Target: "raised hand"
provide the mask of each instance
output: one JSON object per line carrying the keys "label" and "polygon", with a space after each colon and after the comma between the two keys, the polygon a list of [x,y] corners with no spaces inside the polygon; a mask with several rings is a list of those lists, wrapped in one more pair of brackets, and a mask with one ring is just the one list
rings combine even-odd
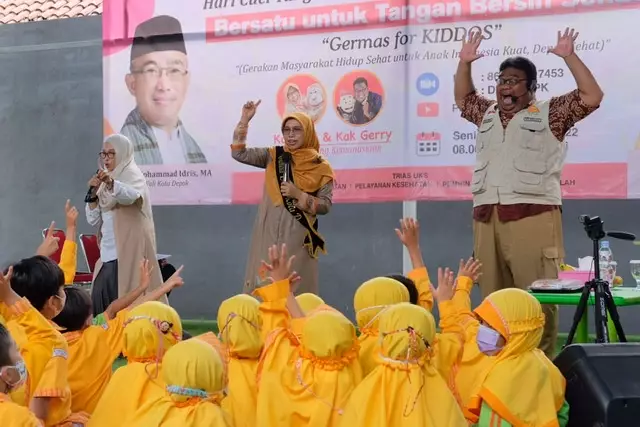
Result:
{"label": "raised hand", "polygon": [[552,53],[562,58],[566,58],[574,53],[574,43],[580,33],[571,28],[566,28],[564,32],[558,31],[557,36],[557,43],[555,47],[548,50]]}
{"label": "raised hand", "polygon": [[13,272],[13,267],[11,266],[7,269],[7,274],[0,274],[0,301],[9,304],[9,300],[10,296],[14,293],[11,287],[10,282]]}
{"label": "raised hand", "polygon": [[170,285],[172,289],[182,287],[184,284],[184,280],[181,276],[181,273],[185,265],[181,265],[176,271],[165,283]]}
{"label": "raised hand", "polygon": [[455,280],[454,273],[448,268],[438,268],[438,284],[437,288],[432,285],[431,286],[432,293],[437,302],[440,303],[451,300],[453,298],[455,290]]}
{"label": "raised hand", "polygon": [[43,241],[36,251],[36,255],[40,255],[42,256],[49,257],[55,253],[59,248],[59,238],[55,236],[55,222],[51,222],[51,223],[46,233],[45,237]]}
{"label": "raised hand", "polygon": [[471,257],[466,262],[461,259],[459,264],[459,268],[457,277],[468,277],[475,283],[481,275],[481,271],[482,264],[478,260]]}
{"label": "raised hand", "polygon": [[67,200],[65,206],[65,211],[66,223],[67,229],[76,227],[77,223],[77,219],[79,214],[77,208],[71,205],[70,200]]}
{"label": "raised hand", "polygon": [[259,100],[255,102],[254,101],[250,101],[246,102],[243,106],[242,111],[241,121],[245,123],[247,123],[255,116],[257,109],[261,102],[261,100]]}
{"label": "raised hand", "polygon": [[405,247],[410,248],[419,248],[419,234],[420,230],[419,223],[416,219],[412,218],[405,218],[400,220],[400,228],[396,228],[395,231],[399,239]]}
{"label": "raised hand", "polygon": [[145,258],[141,261],[140,266],[140,282],[139,287],[144,290],[148,289],[151,279],[151,273],[154,267],[149,265],[149,260]]}
{"label": "raised hand", "polygon": [[478,31],[474,31],[469,33],[468,39],[463,39],[462,47],[460,51],[459,58],[462,62],[471,63],[485,55],[477,52],[483,38],[482,34]]}
{"label": "raised hand", "polygon": [[274,282],[287,279],[291,280],[296,278],[297,274],[295,271],[292,271],[292,266],[295,256],[287,257],[286,244],[282,244],[280,248],[276,245],[271,246],[268,250],[269,263],[263,260],[262,263],[264,267],[269,273],[269,277]]}

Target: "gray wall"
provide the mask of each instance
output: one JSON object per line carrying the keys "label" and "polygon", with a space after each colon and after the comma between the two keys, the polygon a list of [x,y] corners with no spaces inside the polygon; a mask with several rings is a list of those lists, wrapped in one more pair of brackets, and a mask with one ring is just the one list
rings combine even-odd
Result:
{"label": "gray wall", "polygon": [[[101,17],[86,18],[0,26],[0,115],[2,135],[0,146],[0,261],[7,263],[32,254],[41,240],[40,229],[56,219],[62,227],[64,202],[68,197],[81,209],[88,177],[96,168],[96,155],[102,139],[102,92]],[[173,264],[185,264],[185,287],[172,294],[172,302],[185,318],[214,318],[218,302],[240,290],[255,210],[255,206],[196,206],[192,207],[158,207],[154,208],[159,252],[173,254]],[[329,255],[321,259],[321,293],[327,302],[351,314],[352,295],[358,284],[373,276],[399,272],[402,268],[402,252],[393,230],[402,214],[401,203],[382,204],[337,204],[330,216],[321,220],[321,229],[328,242]],[[440,265],[457,266],[458,259],[471,254],[470,204],[459,202],[421,202],[418,207],[425,258],[432,269]],[[636,222],[640,201],[567,201],[564,209],[566,246],[569,261],[590,253],[590,243],[578,221],[578,216],[583,213],[603,216],[607,228],[640,232]],[[640,248],[625,242],[612,242],[613,249],[626,281],[631,284],[628,262],[632,257],[640,258]],[[640,328],[631,316],[640,311],[626,308],[622,312],[627,330],[639,332]],[[565,310],[562,317],[564,330],[568,328],[572,310]],[[81,220],[80,232],[93,231]]]}

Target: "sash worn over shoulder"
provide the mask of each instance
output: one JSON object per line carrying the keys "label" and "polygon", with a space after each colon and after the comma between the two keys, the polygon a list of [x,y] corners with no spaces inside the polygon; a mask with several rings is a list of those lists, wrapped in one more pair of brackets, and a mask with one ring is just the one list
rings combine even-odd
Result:
{"label": "sash worn over shoulder", "polygon": [[[298,208],[294,199],[283,196],[284,205],[287,210],[307,231],[307,233],[303,243],[309,254],[312,258],[318,258],[319,252],[326,253],[325,246],[325,241],[318,231],[318,219],[312,217]],[[276,162],[276,174],[279,185],[282,185],[285,172],[284,162],[282,156],[284,152],[284,147],[278,146],[275,151],[276,155],[275,164]],[[288,181],[294,183],[293,176],[290,168],[289,172]]]}

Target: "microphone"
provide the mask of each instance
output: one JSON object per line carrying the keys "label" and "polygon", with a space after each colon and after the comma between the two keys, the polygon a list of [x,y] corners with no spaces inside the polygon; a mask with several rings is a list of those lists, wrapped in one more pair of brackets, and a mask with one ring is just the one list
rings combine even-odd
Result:
{"label": "microphone", "polygon": [[[94,196],[93,197],[93,193],[96,188],[95,186],[90,186],[85,196],[84,202],[87,203],[91,203]],[[98,170],[97,169],[96,174],[100,171]]]}
{"label": "microphone", "polygon": [[636,237],[635,235],[631,233],[625,232],[611,231],[613,232],[606,232],[607,236],[617,239],[622,240],[631,241],[635,241]]}
{"label": "microphone", "polygon": [[291,153],[287,152],[282,153],[282,157],[284,165],[284,170],[282,182],[288,182],[289,180],[290,174]]}

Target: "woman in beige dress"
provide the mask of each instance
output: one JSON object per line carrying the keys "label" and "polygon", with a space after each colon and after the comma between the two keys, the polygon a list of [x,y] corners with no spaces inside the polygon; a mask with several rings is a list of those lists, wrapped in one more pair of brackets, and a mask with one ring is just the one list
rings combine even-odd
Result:
{"label": "woman in beige dress", "polygon": [[307,114],[299,112],[288,114],[282,122],[281,128],[284,139],[284,146],[246,148],[246,141],[249,123],[254,116],[260,103],[250,101],[243,106],[241,118],[234,132],[232,156],[235,160],[245,164],[265,169],[265,187],[254,225],[246,270],[244,292],[250,292],[268,280],[267,272],[261,265],[261,260],[268,260],[268,248],[272,245],[286,244],[289,254],[294,255],[293,268],[302,278],[297,290],[301,293],[318,293],[318,255],[325,252],[324,240],[318,231],[317,215],[326,215],[331,209],[334,176],[331,165],[319,155],[319,142],[312,119]]}

